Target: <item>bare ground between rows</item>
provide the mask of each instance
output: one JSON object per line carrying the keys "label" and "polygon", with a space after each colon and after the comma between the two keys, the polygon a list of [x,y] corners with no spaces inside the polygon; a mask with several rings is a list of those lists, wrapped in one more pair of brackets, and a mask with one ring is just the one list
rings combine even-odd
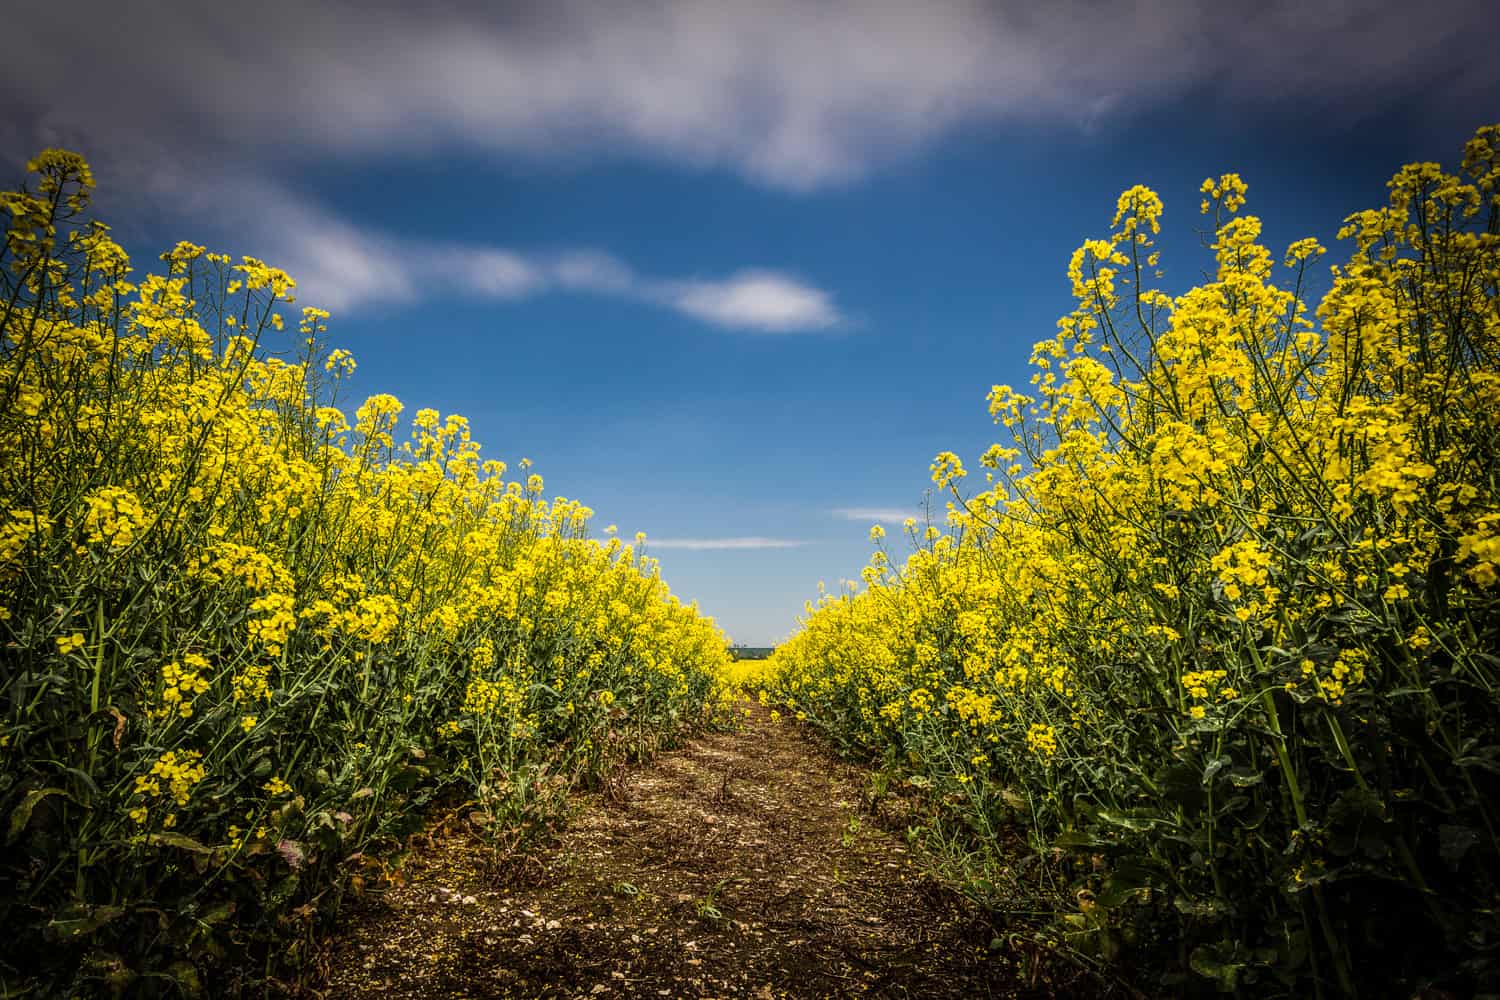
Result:
{"label": "bare ground between rows", "polygon": [[865,772],[837,760],[790,724],[774,722],[762,707],[750,704],[741,730],[708,734],[627,773],[606,792],[577,795],[573,818],[548,847],[496,868],[491,850],[468,831],[439,828],[406,861],[400,885],[354,909],[342,922],[328,954],[327,998],[550,997],[1014,997],[1056,995],[1057,985],[1025,984],[1010,955],[989,952],[990,932],[983,918],[960,897],[930,880],[899,838],[875,824],[861,806]]}

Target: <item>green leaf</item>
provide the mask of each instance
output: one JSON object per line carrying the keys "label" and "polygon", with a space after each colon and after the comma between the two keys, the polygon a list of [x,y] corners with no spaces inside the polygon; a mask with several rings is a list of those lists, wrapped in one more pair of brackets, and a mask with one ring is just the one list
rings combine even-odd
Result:
{"label": "green leaf", "polygon": [[196,918],[200,923],[211,926],[223,922],[231,917],[236,911],[236,904],[232,901],[225,901],[205,911]]}
{"label": "green leaf", "polygon": [[1381,693],[1381,697],[1385,699],[1389,699],[1401,697],[1425,695],[1430,693],[1430,689],[1423,687],[1401,687],[1388,690]]}
{"label": "green leaf", "polygon": [[1209,921],[1215,921],[1231,914],[1232,908],[1222,899],[1207,897],[1196,899],[1185,896],[1178,896],[1173,899],[1174,908],[1180,913],[1186,916]]}
{"label": "green leaf", "polygon": [[1078,830],[1071,830],[1063,832],[1053,839],[1053,846],[1061,848],[1086,849],[1114,846],[1111,842],[1086,831]]}
{"label": "green leaf", "polygon": [[149,834],[148,842],[186,850],[194,853],[207,855],[212,853],[212,849],[185,835],[168,832]]}
{"label": "green leaf", "polygon": [[1164,819],[1157,817],[1112,812],[1100,809],[1097,816],[1102,821],[1134,831],[1144,831],[1168,822]]}
{"label": "green leaf", "polygon": [[1219,756],[1208,762],[1203,771],[1201,781],[1203,788],[1210,787],[1216,774],[1225,767],[1233,762],[1229,756]]}
{"label": "green leaf", "polygon": [[13,843],[24,830],[36,805],[44,799],[52,795],[68,795],[64,789],[52,787],[29,790],[11,814],[6,841],[7,845]]}
{"label": "green leaf", "polygon": [[1260,784],[1263,780],[1263,775],[1259,772],[1243,767],[1235,767],[1226,772],[1226,779],[1237,788],[1245,788]]}
{"label": "green leaf", "polygon": [[1221,990],[1229,991],[1234,989],[1243,961],[1238,960],[1235,950],[1223,944],[1201,946],[1194,949],[1189,957],[1189,965],[1195,973],[1215,981]]}
{"label": "green leaf", "polygon": [[1156,873],[1146,866],[1127,859],[1122,859],[1113,866],[1098,897],[1098,903],[1108,908],[1113,908],[1137,896],[1140,890],[1154,887]]}
{"label": "green leaf", "polygon": [[271,910],[279,910],[294,897],[300,884],[300,875],[294,871],[275,885],[268,896],[268,903]]}
{"label": "green leaf", "polygon": [[55,917],[47,923],[47,935],[54,940],[70,941],[89,935],[99,928],[122,915],[125,911],[124,907],[114,906],[89,907],[82,904],[75,904],[64,908],[62,917]]}

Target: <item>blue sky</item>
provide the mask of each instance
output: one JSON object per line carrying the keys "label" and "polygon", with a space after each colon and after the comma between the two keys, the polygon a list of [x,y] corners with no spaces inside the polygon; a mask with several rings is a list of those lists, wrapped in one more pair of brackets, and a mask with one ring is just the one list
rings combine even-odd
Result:
{"label": "blue sky", "polygon": [[75,147],[96,163],[99,209],[141,264],[180,238],[266,259],[299,278],[299,301],[333,308],[332,340],[359,358],[344,403],[378,391],[469,418],[489,457],[534,459],[551,493],[581,498],[625,534],[644,530],[673,590],[715,616],[737,642],[767,644],[786,636],[818,582],[856,577],[868,554],[868,524],[920,506],[932,455],[949,448],[972,460],[993,438],[983,399],[993,382],[1026,383],[1026,355],[1070,306],[1064,269],[1073,247],[1105,232],[1119,191],[1145,182],[1165,198],[1167,288],[1182,291],[1208,266],[1196,238],[1199,181],[1228,169],[1242,172],[1273,250],[1305,234],[1330,241],[1343,215],[1381,202],[1389,173],[1408,159],[1454,160],[1470,130],[1500,113],[1500,72],[1487,51],[1486,3],[1437,0],[1416,12],[1381,2],[1267,3],[1248,16],[1190,2],[982,4],[648,2],[628,7],[569,1],[541,5],[263,4],[253,25],[226,13],[167,3],[146,10],[28,11],[0,73],[0,155],[10,177],[42,145]]}

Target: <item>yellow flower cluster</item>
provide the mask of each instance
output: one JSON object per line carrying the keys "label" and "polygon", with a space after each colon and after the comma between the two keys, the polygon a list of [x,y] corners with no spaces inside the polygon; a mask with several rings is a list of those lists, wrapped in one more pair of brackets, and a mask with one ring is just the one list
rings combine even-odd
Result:
{"label": "yellow flower cluster", "polygon": [[1225,670],[1207,670],[1185,673],[1181,682],[1191,696],[1198,699],[1208,699],[1211,695],[1211,689],[1217,687],[1220,698],[1230,698],[1234,696],[1233,689],[1218,685],[1228,676]]}
{"label": "yellow flower cluster", "polygon": [[1028,728],[1026,736],[1026,743],[1031,752],[1041,758],[1050,758],[1056,754],[1058,747],[1055,730],[1049,725],[1041,723],[1035,723]]}
{"label": "yellow flower cluster", "polygon": [[235,579],[257,593],[290,590],[292,585],[290,573],[279,561],[251,546],[232,542],[218,542],[207,551],[189,561],[187,569],[189,574],[212,584]]}
{"label": "yellow flower cluster", "polygon": [[318,599],[300,611],[298,617],[315,621],[314,633],[329,639],[340,634],[377,645],[388,641],[396,632],[400,623],[400,606],[390,595],[376,594],[354,598],[351,603],[341,607],[338,602],[325,598]]}
{"label": "yellow flower cluster", "polygon": [[1474,565],[1467,568],[1468,577],[1481,587],[1492,588],[1500,577],[1496,570],[1500,562],[1500,511],[1494,511],[1476,516],[1473,521],[1473,530],[1459,536],[1458,559],[1462,561],[1473,561]]}
{"label": "yellow flower cluster", "polygon": [[465,693],[463,713],[474,715],[487,715],[492,712],[502,699],[500,686],[482,678],[474,678],[469,681]]}
{"label": "yellow flower cluster", "polygon": [[288,638],[296,625],[295,602],[292,596],[280,592],[253,599],[248,608],[256,616],[249,619],[247,625],[249,640],[275,657],[283,652]]}
{"label": "yellow flower cluster", "polygon": [[957,715],[970,726],[979,728],[991,726],[1000,717],[996,707],[996,694],[981,694],[962,685],[955,685],[946,692],[946,699]]}
{"label": "yellow flower cluster", "polygon": [[234,676],[232,681],[234,702],[237,704],[270,698],[269,677],[271,668],[269,664],[250,665]]}
{"label": "yellow flower cluster", "polygon": [[496,664],[496,649],[494,643],[490,637],[486,636],[480,639],[470,654],[470,669],[477,672],[488,670]]}
{"label": "yellow flower cluster", "polygon": [[207,772],[202,762],[202,753],[195,751],[178,752],[169,750],[161,754],[145,775],[138,775],[134,782],[134,794],[147,799],[167,795],[180,807],[187,806],[194,787],[206,778]]}
{"label": "yellow flower cluster", "polygon": [[[1181,683],[1191,697],[1200,701],[1213,698],[1219,701],[1230,701],[1238,697],[1240,693],[1236,688],[1224,683],[1228,675],[1227,671],[1220,669],[1188,672],[1182,676]],[[1207,713],[1205,705],[1195,704],[1188,707],[1188,714],[1194,719],[1204,719]]]}
{"label": "yellow flower cluster", "polygon": [[8,519],[0,527],[0,574],[12,572],[20,556],[34,537],[48,535],[51,530],[51,522],[46,516],[30,510],[19,509],[9,511]]}
{"label": "yellow flower cluster", "polygon": [[180,662],[174,661],[163,665],[161,675],[161,706],[155,713],[161,716],[173,715],[186,719],[193,715],[193,702],[196,696],[207,692],[211,686],[202,674],[210,669],[209,661],[200,654],[189,653],[183,656]]}
{"label": "yellow flower cluster", "polygon": [[1311,682],[1320,698],[1336,704],[1341,702],[1350,689],[1364,683],[1370,658],[1368,651],[1357,648],[1340,650],[1326,671],[1320,672],[1313,660],[1305,659],[1299,664],[1302,675]]}
{"label": "yellow flower cluster", "polygon": [[83,527],[88,543],[114,549],[125,548],[132,544],[148,523],[148,518],[139,498],[128,489],[107,485],[85,499],[86,511],[83,520]]}

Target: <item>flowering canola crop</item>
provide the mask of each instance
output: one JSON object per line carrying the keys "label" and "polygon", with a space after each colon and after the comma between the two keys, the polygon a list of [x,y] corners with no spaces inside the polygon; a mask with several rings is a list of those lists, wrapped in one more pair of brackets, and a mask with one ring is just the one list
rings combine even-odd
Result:
{"label": "flowering canola crop", "polygon": [[1456,175],[1432,163],[1409,164],[1392,178],[1388,205],[1348,216],[1338,236],[1354,244],[1346,263],[1319,271],[1325,248],[1308,238],[1273,256],[1234,173],[1204,181],[1201,210],[1212,225],[1210,281],[1175,296],[1157,287],[1162,200],[1139,185],[1121,194],[1108,237],[1085,242],[1067,266],[1076,306],[1033,351],[1031,388],[992,387],[988,406],[1004,437],[980,457],[985,483],[976,491],[959,455],[938,455],[931,480],[950,500],[942,525],[905,524],[914,551],[898,567],[880,542],[861,582],[811,603],[802,629],[774,655],[772,691],[825,730],[914,771],[948,807],[973,872],[1003,866],[1001,825],[1021,820],[1039,851],[1067,850],[1080,908],[1059,921],[1074,949],[1108,957],[1148,942],[1202,986],[1294,993],[1440,981],[1494,988],[1500,854],[1500,382],[1500,125],[1476,133]]}
{"label": "flowering canola crop", "polygon": [[330,908],[413,824],[416,807],[446,789],[469,798],[497,837],[546,814],[572,782],[594,779],[626,752],[646,752],[704,713],[720,692],[727,642],[712,620],[676,600],[636,545],[588,537],[589,508],[569,498],[544,499],[540,475],[507,480],[505,463],[483,459],[464,418],[420,409],[401,436],[402,403],[378,394],[347,415],[336,392],[356,361],[323,345],[328,313],[311,307],[289,314],[295,283],[279,269],[182,243],[162,256],[165,273],[138,278],[106,226],[83,216],[93,178],[80,156],[49,150],[31,164],[35,187],[0,194],[5,224],[0,332],[0,803],[7,843],[0,869],[0,919],[31,974],[120,989],[164,968],[182,989],[247,934]]}

